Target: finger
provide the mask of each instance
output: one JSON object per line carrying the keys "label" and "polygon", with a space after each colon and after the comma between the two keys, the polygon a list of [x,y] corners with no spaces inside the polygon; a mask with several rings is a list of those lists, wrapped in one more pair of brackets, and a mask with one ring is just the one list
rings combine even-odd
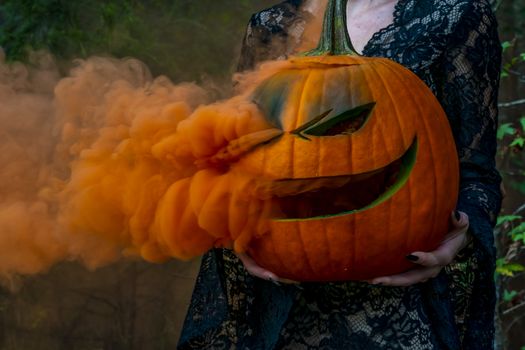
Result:
{"label": "finger", "polygon": [[464,240],[460,241],[456,240],[456,243],[460,243],[458,251],[465,247],[468,243],[470,238],[469,230],[469,220],[468,215],[459,211],[454,212],[459,216],[459,221],[456,216],[454,214],[451,220],[453,228],[447,235],[441,245],[445,245],[448,241],[453,240],[458,236],[462,236]]}
{"label": "finger", "polygon": [[451,222],[453,227],[459,229],[459,228],[468,227],[469,223],[469,219],[467,214],[463,212],[459,211],[453,211],[451,214]]}
{"label": "finger", "polygon": [[468,240],[467,232],[469,225],[468,217],[465,213],[457,211],[458,212],[452,212],[451,219],[453,229],[446,235],[444,240],[437,249],[431,252],[414,252],[408,255],[406,258],[416,264],[427,267],[444,266],[450,264],[457,254],[457,252],[463,248]]}
{"label": "finger", "polygon": [[385,276],[376,278],[371,281],[373,285],[379,285],[401,287],[405,287],[413,285],[419,283],[423,283],[429,279],[434,278],[438,275],[442,268],[443,267],[432,267],[430,268],[421,268],[410,270],[406,272],[400,274],[389,276]]}
{"label": "finger", "polygon": [[260,266],[248,255],[244,253],[235,253],[242,262],[246,270],[252,275],[259,278],[267,280],[272,280],[277,281],[278,279],[277,275],[265,269]]}
{"label": "finger", "polygon": [[459,221],[457,218],[453,211],[453,213],[451,217],[452,228],[450,232],[446,235],[444,241],[441,243],[443,244],[446,242],[467,231],[469,227],[469,220],[467,214],[457,211],[459,212],[457,212],[460,218]]}
{"label": "finger", "polygon": [[252,275],[259,278],[273,282],[288,284],[299,284],[299,282],[292,280],[278,277],[275,273],[265,269],[256,263],[250,256],[245,253],[235,253],[242,262],[246,270]]}
{"label": "finger", "polygon": [[467,238],[465,230],[458,234],[454,233],[452,237],[446,240],[435,250],[431,252],[414,252],[407,256],[409,260],[416,264],[427,267],[431,267],[444,266],[449,264],[453,261],[459,250],[463,247]]}

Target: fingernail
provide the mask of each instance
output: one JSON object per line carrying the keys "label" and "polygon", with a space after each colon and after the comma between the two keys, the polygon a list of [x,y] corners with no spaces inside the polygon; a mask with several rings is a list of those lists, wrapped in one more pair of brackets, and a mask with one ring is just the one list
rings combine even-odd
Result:
{"label": "fingernail", "polygon": [[460,221],[461,217],[460,213],[458,212],[460,211],[454,211],[454,214],[457,221]]}
{"label": "fingernail", "polygon": [[419,257],[412,254],[410,254],[406,256],[406,259],[410,261],[415,262],[419,260]]}

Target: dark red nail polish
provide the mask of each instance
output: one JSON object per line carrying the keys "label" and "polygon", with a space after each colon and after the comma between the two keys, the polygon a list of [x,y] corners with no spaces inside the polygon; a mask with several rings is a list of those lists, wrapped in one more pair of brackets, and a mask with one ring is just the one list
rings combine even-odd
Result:
{"label": "dark red nail polish", "polygon": [[419,260],[419,257],[411,254],[410,254],[406,256],[406,259],[410,261],[415,262]]}

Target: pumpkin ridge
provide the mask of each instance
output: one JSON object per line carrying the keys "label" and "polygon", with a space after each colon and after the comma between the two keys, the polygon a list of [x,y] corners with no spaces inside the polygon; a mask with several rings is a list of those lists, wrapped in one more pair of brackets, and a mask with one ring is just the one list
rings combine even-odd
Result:
{"label": "pumpkin ridge", "polygon": [[[326,83],[326,72],[323,72],[322,76],[323,78],[323,82],[321,86],[323,87],[323,91],[321,95],[321,102],[318,107],[318,114],[323,113],[322,109],[324,108],[325,104],[325,100],[326,93],[325,95]],[[321,141],[319,140],[315,140],[315,141],[318,145],[319,146],[315,147],[316,154],[316,158],[315,156],[317,173],[316,175],[319,175],[321,164]]]}
{"label": "pumpkin ridge", "polygon": [[[393,96],[390,89],[388,84],[385,81],[383,77],[374,70],[373,71],[377,77],[382,83],[385,88],[385,90],[388,94],[391,99]],[[396,104],[394,102],[393,105],[396,112],[396,124],[398,125],[398,129],[401,135],[403,135],[399,116],[399,111]],[[406,185],[408,189],[410,199],[410,203],[414,203],[413,199],[411,182],[410,179]],[[390,72],[393,72],[394,70],[391,66],[390,62],[382,61],[382,59],[379,63],[386,67],[387,67]],[[408,234],[404,237],[411,237],[410,231],[411,231],[413,226],[411,220],[410,221],[405,231]],[[412,205],[408,205],[408,217],[412,219]],[[407,251],[408,249],[408,240],[405,238],[404,240],[405,246],[404,250]],[[403,146],[406,147],[405,136],[402,140],[403,142]],[[389,216],[391,219],[391,208],[389,208],[389,212],[390,212]],[[388,242],[388,238],[386,241]]]}
{"label": "pumpkin ridge", "polygon": [[[323,78],[322,87],[321,102],[318,107],[319,109],[318,114],[320,114],[324,112],[324,110],[322,109],[329,110],[326,108],[326,101],[327,91],[329,86],[327,83],[327,76],[331,70],[332,69],[328,70],[323,71]],[[324,119],[328,117],[328,115],[323,118]],[[333,112],[333,110],[329,113],[329,114]],[[332,105],[331,108],[333,108]]]}
{"label": "pumpkin ridge", "polygon": [[[388,147],[385,140],[385,135],[382,125],[378,129],[378,134],[380,134],[380,139],[383,145],[383,150],[388,156],[388,158],[391,158],[391,154],[389,152]],[[384,252],[388,252],[389,233],[390,220],[387,220],[386,224],[386,228],[384,229],[384,233],[386,236],[386,238],[381,240],[386,246]],[[388,208],[383,209],[388,212],[390,218],[391,206],[391,200],[386,200],[385,204]],[[382,84],[390,99],[392,100],[388,87],[384,84],[384,80],[380,78],[379,80]],[[365,77],[371,73],[379,77],[379,75],[375,69],[371,69],[370,72],[365,71],[363,72]],[[375,95],[376,89],[372,89],[372,94],[374,98],[372,98],[376,101],[378,100]],[[396,115],[395,119],[397,120],[397,109],[396,111]],[[377,80],[373,79],[371,80],[375,82]],[[393,102],[392,105],[396,105]],[[403,141],[404,148],[405,146]],[[375,142],[372,144],[376,144]]]}
{"label": "pumpkin ridge", "polygon": [[315,271],[314,266],[311,261],[310,259],[310,255],[305,244],[305,242],[309,238],[307,236],[305,241],[305,235],[303,232],[302,227],[305,223],[300,221],[299,220],[296,224],[298,228],[300,239],[300,240],[305,257],[306,264],[310,271],[313,275],[317,275],[319,271]]}
{"label": "pumpkin ridge", "polygon": [[327,234],[326,226],[321,224],[322,230],[321,234],[323,238],[324,244],[327,248],[328,256],[329,261],[332,262],[331,264],[329,264],[331,270],[333,270],[333,265],[333,261],[335,261],[333,258],[334,255],[333,254],[331,245],[331,241],[328,239]]}
{"label": "pumpkin ridge", "polygon": [[[309,69],[303,79],[302,83],[300,87],[301,91],[297,94],[298,98],[298,102],[295,113],[291,115],[298,116],[303,115],[304,99],[305,91],[309,81],[312,77],[312,73]],[[299,140],[298,136],[291,139],[291,145],[290,149],[291,155],[290,157],[292,165],[293,165],[290,170],[291,172],[291,178],[295,177],[295,172],[297,157],[295,157],[295,152],[297,141]],[[294,130],[299,127],[300,119],[296,117],[295,122],[292,129]]]}
{"label": "pumpkin ridge", "polygon": [[[376,69],[370,69],[371,73],[377,78],[370,80],[376,81],[380,81],[390,101],[395,101],[395,99],[390,88],[390,85]],[[387,226],[384,231],[385,239],[383,241],[386,246],[384,250],[388,252],[391,232],[390,231],[390,223],[393,218],[392,211],[392,203],[390,200],[387,205],[388,207],[388,215],[389,219],[386,223]],[[403,136],[402,140],[403,147],[407,147],[405,139],[405,135],[402,131],[400,121],[400,113],[396,103],[391,104],[395,111],[395,118],[393,118],[398,128],[398,134]],[[411,198],[409,208],[409,218],[412,214],[412,206],[414,202],[412,199],[411,182],[409,178],[405,186],[409,188],[410,198]],[[388,68],[391,73],[393,71],[391,63],[386,61],[380,61],[380,64]],[[385,140],[383,127],[379,128],[381,135],[381,140]],[[407,241],[406,237],[412,237],[408,233],[403,240],[405,245],[405,252],[406,250]],[[410,224],[408,230],[409,233],[413,226]],[[384,150],[388,154],[387,147]],[[398,239],[400,237],[394,237]]]}
{"label": "pumpkin ridge", "polygon": [[[378,167],[376,153],[378,150],[377,144],[379,143],[377,139],[380,136],[377,134],[381,133],[381,141],[383,141],[382,127],[377,119],[374,119],[376,127],[378,130],[378,132],[372,134],[372,141],[369,143],[373,146],[369,148],[370,155],[371,153],[370,159],[372,159],[372,164],[373,164],[372,168],[375,169]],[[370,80],[365,70],[362,71],[363,75],[366,85],[371,93],[373,100],[377,101],[376,91],[377,87],[374,80]],[[381,150],[378,152],[381,153]]]}
{"label": "pumpkin ridge", "polygon": [[[307,89],[310,84],[310,81],[314,78],[314,74],[315,70],[309,68],[307,76],[302,85],[302,88],[300,93],[299,104],[297,109],[297,113],[298,118],[296,117],[293,125],[292,130],[296,130],[303,124],[307,122],[306,117],[308,115],[306,109],[308,98]],[[301,116],[305,116],[303,121]]]}
{"label": "pumpkin ridge", "polygon": [[317,175],[319,175],[319,170],[321,166],[321,142],[319,139],[315,139],[317,140],[312,141],[317,143],[317,147],[315,147],[316,155],[315,160],[316,158],[316,163]]}
{"label": "pumpkin ridge", "polygon": [[[353,153],[352,138],[347,138],[346,147],[347,145],[347,154],[349,154],[350,160],[348,163],[349,165],[349,170],[352,174],[354,170],[354,166],[352,161],[351,161],[353,158]],[[347,70],[344,70],[347,76],[347,80],[350,81],[351,81],[351,75],[350,71],[346,69]],[[352,105],[354,105],[354,99],[352,96]],[[361,127],[360,131],[362,129]]]}
{"label": "pumpkin ridge", "polygon": [[[389,85],[384,79],[377,71],[373,70],[372,69],[373,72],[382,83],[389,97],[393,102],[394,98]],[[401,114],[396,104],[392,103],[394,109],[396,113],[396,118],[394,118],[398,127],[398,134],[405,136],[402,130],[403,130],[401,125],[399,116]],[[403,143],[403,147],[405,148],[409,147],[410,141],[409,141],[408,145],[407,143],[404,136],[402,139]],[[387,67],[389,65],[383,64]]]}
{"label": "pumpkin ridge", "polygon": [[[306,105],[305,101],[307,100],[307,86],[309,86],[309,82],[313,77],[313,70],[309,69],[307,74],[303,82],[301,87],[301,91],[299,95],[299,103],[297,109],[297,116],[293,125],[292,130],[296,130],[300,127],[299,123],[307,121],[302,121],[300,116],[307,115],[304,110]],[[296,174],[295,167],[299,168],[297,163],[297,158],[295,154],[298,142],[312,142],[310,141],[304,141],[298,137],[294,137],[290,140],[292,144],[290,149],[291,155],[292,164],[291,171],[292,179]]]}
{"label": "pumpkin ridge", "polygon": [[[385,91],[388,96],[388,100],[395,101],[391,92],[389,88],[389,85],[375,67],[372,67],[375,69],[370,69],[369,72],[365,72],[365,75],[372,75],[371,80],[375,82],[380,82],[379,85],[383,87],[383,91]],[[392,201],[388,201],[384,204],[388,207],[383,209],[387,212],[388,218],[386,222],[387,227],[384,228],[385,239],[382,240],[386,246],[384,251],[388,252],[389,247],[390,233],[390,221],[392,218]],[[403,132],[401,132],[399,121],[399,111],[397,107],[396,103],[391,103],[391,108],[394,108],[395,113],[395,117],[393,117],[398,128],[398,135],[403,135],[402,140],[403,147],[406,148],[405,137]],[[384,152],[389,154],[387,145],[385,140],[383,127],[379,127],[379,132],[381,135],[381,139],[384,144]],[[410,186],[409,180],[407,182],[404,186]],[[394,237],[394,239],[399,239],[399,237]],[[372,91],[376,91],[374,88]]]}
{"label": "pumpkin ridge", "polygon": [[[381,241],[384,243],[385,247],[384,251],[389,253],[390,231],[390,225],[392,218],[392,200],[387,200],[385,205],[388,207],[384,209],[388,214],[388,219],[386,222],[386,226],[383,232],[385,236]],[[376,69],[370,69],[369,72],[364,72],[364,75],[370,74],[375,76],[375,79],[372,79],[372,81],[380,81],[385,91],[388,96],[388,100],[395,101],[388,84],[382,76],[382,75],[378,73]],[[395,113],[395,118],[392,118],[397,122],[395,123],[398,127],[397,135],[404,135],[401,129],[399,119],[399,111],[397,107],[396,103],[390,103],[394,109]],[[379,127],[379,131],[384,147],[383,151],[391,157],[386,144],[385,137],[383,127]],[[405,137],[402,137],[402,143],[404,148],[406,148]],[[405,186],[409,185],[408,182]],[[372,91],[376,91],[373,88]],[[376,98],[373,99],[377,100]]]}
{"label": "pumpkin ridge", "polygon": [[[301,258],[305,263],[305,264],[308,269],[310,274],[313,274],[314,272],[310,262],[308,258],[308,254],[305,248],[304,242],[303,241],[303,237],[301,233],[301,227],[299,222],[292,223],[294,228],[293,230],[296,236],[293,241],[300,243],[300,252]],[[304,273],[304,271],[301,272]]]}
{"label": "pumpkin ridge", "polygon": [[[353,138],[349,137],[348,139],[347,137],[347,153],[349,153],[350,157],[350,161],[348,162],[350,170],[352,173],[354,171],[353,156],[354,151]],[[350,83],[352,76],[350,70],[346,69],[343,71],[346,73],[347,79]],[[353,93],[352,93],[350,97],[352,106],[355,105],[355,99]],[[362,130],[362,129],[363,128],[359,129]]]}
{"label": "pumpkin ridge", "polygon": [[[351,106],[356,106],[355,96],[353,92],[350,94]],[[351,75],[350,70],[346,69],[345,70],[345,71],[348,77],[348,81],[351,81]],[[356,131],[358,131],[362,129],[361,127],[360,129]],[[374,101],[374,98],[373,99]]]}
{"label": "pumpkin ridge", "polygon": [[[393,159],[388,149],[388,147],[385,140],[385,136],[384,132],[383,127],[381,124],[378,128],[378,132],[377,134],[381,134],[379,138],[381,143],[382,143],[383,147],[382,151],[387,155],[389,159]],[[374,70],[376,69],[372,69],[368,72],[364,70],[363,74],[365,77],[367,82],[370,81],[376,82],[378,80],[372,79],[367,79],[372,77],[369,76],[371,71],[372,74],[380,75]],[[372,90],[371,88],[373,100],[376,101],[378,100],[376,95],[375,94],[376,88],[373,88]],[[372,144],[376,145],[377,143],[375,139],[372,143]],[[376,166],[376,164],[374,164],[374,169]],[[382,82],[384,81],[380,79],[381,83]],[[387,90],[386,86],[385,85],[385,90]],[[373,148],[377,150],[377,147]],[[373,134],[375,137],[376,133]],[[372,157],[375,159],[374,155]],[[393,118],[396,119],[398,118]]]}
{"label": "pumpkin ridge", "polygon": [[287,266],[282,259],[282,258],[279,252],[276,248],[275,236],[273,234],[269,233],[264,236],[268,237],[269,239],[269,243],[271,247],[271,251],[273,252],[273,255],[278,262],[277,266]]}
{"label": "pumpkin ridge", "polygon": [[[429,155],[433,169],[434,178],[435,177],[436,177],[437,171],[435,160],[434,151],[434,147],[433,142],[430,142],[430,133],[426,118],[419,118],[418,123],[423,126],[424,131],[426,138],[425,138],[430,150]],[[434,206],[432,212],[432,230],[429,232],[435,232],[436,225],[437,223],[435,219],[437,215],[436,211],[440,208],[440,203],[441,201],[438,195],[438,185],[436,179],[434,179],[432,188],[433,188],[432,198],[437,198],[439,204]],[[399,82],[404,85],[407,89],[411,89],[404,80],[393,68],[387,67],[393,74],[399,78]],[[411,94],[410,97],[419,111],[419,115],[424,115],[423,111],[420,106]],[[417,94],[417,88],[416,91]]]}
{"label": "pumpkin ridge", "polygon": [[[438,188],[439,184],[437,180],[438,179],[434,179],[433,188],[434,192],[433,195],[435,199],[436,197],[437,202],[435,206],[433,206],[432,214],[432,218],[431,222],[433,223],[431,232],[436,232],[437,220],[436,221],[437,212],[442,206],[442,201],[438,194],[440,193],[440,189]],[[438,172],[436,161],[435,147],[433,142],[430,142],[430,128],[426,119],[427,118],[419,118],[422,120],[422,124],[424,124],[424,130],[429,134],[427,137],[427,141],[430,145],[430,155],[431,161],[433,168],[433,174],[438,174],[437,170]]]}
{"label": "pumpkin ridge", "polygon": [[356,222],[357,221],[355,216],[354,215],[351,219],[352,225],[350,225],[352,228],[351,232],[352,250],[352,263],[351,267],[353,270],[356,266],[356,261],[358,256],[358,252],[362,252],[367,250],[358,249],[357,231],[357,226],[358,226]]}
{"label": "pumpkin ridge", "polygon": [[291,143],[290,152],[291,153],[290,157],[292,165],[292,166],[290,170],[292,179],[293,178],[295,178],[295,171],[297,158],[295,156],[295,149],[296,143],[299,138],[295,138],[295,137],[291,139]]}
{"label": "pumpkin ridge", "polygon": [[[440,192],[444,192],[442,186],[442,184],[435,180],[435,191],[437,199],[437,204],[434,208],[433,215],[433,222],[436,222],[435,218],[438,214],[440,208],[446,208],[446,203],[442,199],[442,198],[437,196]],[[442,130],[439,130],[439,134],[444,134],[451,132],[449,124],[437,123],[437,126]],[[438,152],[434,152],[435,148],[433,142],[431,142],[433,149],[432,157],[436,158],[439,155]],[[427,125],[427,121],[424,117],[423,120],[426,126],[426,130],[431,130]],[[425,97],[422,95],[423,91],[419,91],[417,92],[421,97]],[[433,162],[432,163],[435,168],[437,163]],[[455,152],[455,143],[452,148]],[[429,143],[432,138],[428,137]],[[438,151],[442,151],[439,148]],[[448,118],[447,121],[448,123]]]}

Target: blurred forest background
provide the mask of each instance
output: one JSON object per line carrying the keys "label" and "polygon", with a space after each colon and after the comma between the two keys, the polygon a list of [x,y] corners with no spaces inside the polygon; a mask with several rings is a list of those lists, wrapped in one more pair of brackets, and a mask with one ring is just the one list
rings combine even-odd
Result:
{"label": "blurred forest background", "polygon": [[[44,49],[54,53],[65,75],[72,59],[98,55],[121,57],[135,57],[145,62],[155,75],[168,75],[174,82],[195,81],[215,87],[218,96],[226,96],[231,88],[231,75],[235,69],[244,32],[251,14],[279,1],[264,0],[1,0],[0,5],[0,45],[4,50],[8,61],[28,61],[31,50]],[[16,293],[0,287],[0,350],[102,349],[108,350],[167,349],[175,348],[200,262],[183,263],[174,261],[160,265],[126,261],[91,272],[76,263],[62,263],[45,274],[23,278]],[[500,329],[498,343],[500,349],[525,350],[525,275],[524,271],[525,223],[525,66],[525,0],[495,0],[505,58],[502,77],[498,160],[507,192],[502,213],[495,231],[500,255],[496,277],[500,292],[498,323]]]}

